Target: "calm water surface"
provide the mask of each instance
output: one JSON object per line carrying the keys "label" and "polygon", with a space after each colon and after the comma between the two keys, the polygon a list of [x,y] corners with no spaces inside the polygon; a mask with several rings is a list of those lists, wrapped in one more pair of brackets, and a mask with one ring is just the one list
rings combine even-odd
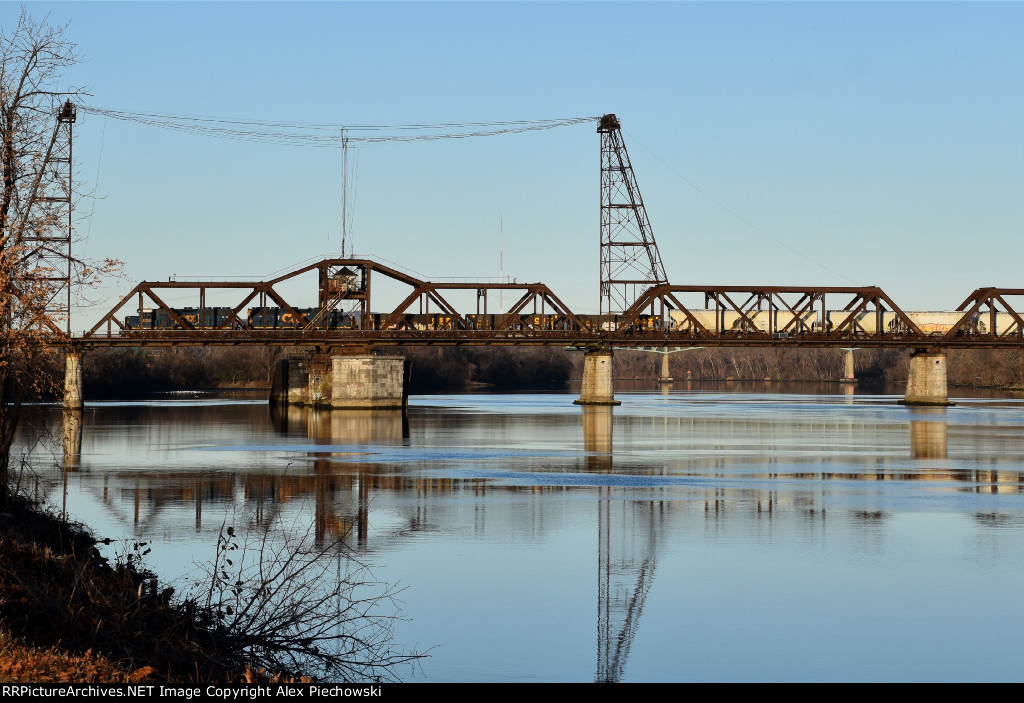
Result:
{"label": "calm water surface", "polygon": [[1014,398],[959,398],[950,409],[914,410],[897,405],[898,396],[684,390],[619,392],[620,408],[574,407],[572,394],[419,396],[411,398],[407,420],[398,413],[271,411],[261,398],[186,396],[149,401],[88,403],[84,416],[81,452],[68,471],[42,468],[37,490],[105,537],[150,541],[149,564],[166,579],[181,578],[213,553],[216,536],[225,521],[240,530],[275,525],[313,532],[322,539],[339,534],[370,563],[378,580],[405,587],[397,642],[432,651],[420,671],[399,671],[409,681],[972,680],[1020,680],[1024,647],[1024,605],[1018,597],[1024,571],[1024,401]]}

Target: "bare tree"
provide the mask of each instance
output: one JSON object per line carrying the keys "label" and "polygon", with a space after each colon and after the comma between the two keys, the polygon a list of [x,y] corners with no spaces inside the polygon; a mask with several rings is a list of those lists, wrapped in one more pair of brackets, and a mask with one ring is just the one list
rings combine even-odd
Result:
{"label": "bare tree", "polygon": [[[0,165],[3,186],[0,195],[0,398],[0,502],[7,498],[11,449],[25,403],[40,396],[60,396],[61,389],[51,368],[59,365],[52,351],[67,341],[62,326],[70,315],[70,282],[94,280],[97,273],[116,267],[116,262],[102,262],[95,268],[71,257],[71,210],[75,196],[70,155],[62,160],[68,177],[58,185],[64,191],[57,197],[47,189],[47,173],[59,159],[52,154],[60,126],[74,120],[74,102],[85,95],[83,88],[62,86],[64,72],[80,61],[76,46],[65,37],[66,26],[50,26],[46,20],[35,22],[23,8],[14,28],[0,28]],[[55,315],[55,301],[66,298],[69,302]]]}
{"label": "bare tree", "polygon": [[206,652],[226,668],[260,670],[289,679],[311,675],[325,681],[399,681],[399,667],[414,667],[426,654],[408,650],[393,641],[394,626],[400,617],[396,589],[374,579],[368,567],[351,554],[342,540],[319,543],[308,530],[304,535],[283,527],[239,540],[233,528],[225,525],[219,536],[214,561],[199,566],[200,575],[193,583],[185,604],[199,626],[215,634],[218,650]]}

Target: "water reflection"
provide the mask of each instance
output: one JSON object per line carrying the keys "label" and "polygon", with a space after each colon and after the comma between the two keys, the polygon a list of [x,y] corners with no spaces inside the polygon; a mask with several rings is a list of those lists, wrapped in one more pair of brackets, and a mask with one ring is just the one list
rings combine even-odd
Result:
{"label": "water reflection", "polygon": [[909,424],[911,453],[914,459],[947,459],[947,438],[948,428],[945,414],[947,409],[943,407],[935,408],[911,408]]}
{"label": "water reflection", "polygon": [[82,446],[83,411],[79,409],[64,409],[62,416],[63,462],[65,472],[73,472],[78,470]]}
{"label": "water reflection", "polygon": [[[950,411],[944,408],[822,415],[819,407],[761,408],[736,400],[736,416],[723,416],[705,401],[646,410],[583,407],[570,412],[528,414],[463,412],[457,409],[423,409],[407,418],[399,411],[316,411],[294,408],[284,411],[259,405],[105,408],[90,415],[83,460],[82,413],[64,414],[64,470],[103,475],[103,505],[114,506],[110,491],[131,499],[130,524],[145,527],[178,503],[195,503],[193,528],[203,529],[203,504],[236,504],[242,495],[258,526],[272,522],[289,503],[310,499],[319,537],[350,535],[358,546],[370,548],[370,496],[393,494],[409,505],[401,528],[389,518],[387,533],[397,539],[430,523],[431,506],[443,495],[563,491],[605,487],[660,496],[682,493],[699,498],[709,515],[721,515],[727,504],[769,514],[779,509],[779,482],[789,482],[783,500],[823,504],[823,488],[851,482],[930,482],[938,492],[1023,493],[1018,455],[1005,451],[1019,428],[994,424],[954,433],[957,461],[950,462]],[[899,460],[908,450],[912,460],[944,460],[941,465],[922,465]],[[235,446],[220,447],[237,432],[250,437]],[[900,493],[898,488],[879,488],[864,496]],[[544,531],[543,521],[529,529]]]}
{"label": "water reflection", "polygon": [[613,407],[609,406],[581,406],[582,413],[581,418],[584,450],[587,454],[586,470],[601,473],[610,472],[612,468]]}
{"label": "water reflection", "polygon": [[[569,679],[604,681],[679,677],[679,657],[657,669],[659,651],[684,650],[710,603],[708,613],[771,622],[774,605],[794,596],[773,586],[814,571],[823,558],[841,564],[842,581],[855,582],[865,562],[876,579],[900,572],[907,555],[892,551],[903,543],[960,574],[973,571],[948,564],[950,544],[985,549],[996,569],[1024,561],[1016,528],[1024,527],[1019,495],[1024,491],[1024,405],[1012,402],[961,404],[953,408],[906,409],[892,398],[839,394],[829,397],[678,390],[625,396],[622,407],[573,407],[564,396],[454,396],[417,398],[408,412],[282,410],[247,402],[94,405],[83,418],[65,418],[65,469],[51,483],[81,520],[103,526],[102,534],[161,538],[190,550],[209,541],[232,511],[254,528],[303,522],[320,542],[341,538],[365,558],[400,571],[403,581],[430,594],[410,616],[440,633],[458,622],[473,622],[473,631],[450,635],[449,680],[488,678],[458,667],[482,657],[521,662],[527,651],[545,659],[515,665],[520,672],[535,666],[543,679],[560,680],[565,675],[544,667],[564,655],[537,642],[557,641],[551,622],[577,635],[574,647],[587,647],[587,671],[575,670]],[[501,633],[531,623],[537,628],[499,653],[482,632]],[[857,602],[872,584],[829,596]],[[775,651],[753,631],[743,631],[766,651]],[[430,619],[449,602],[454,610],[439,621]],[[694,591],[686,599],[674,596],[683,587]],[[483,606],[499,600],[504,614]],[[520,600],[537,583],[539,595]],[[920,592],[902,583],[894,592]],[[756,584],[736,594],[735,583]],[[643,649],[652,637],[660,650]],[[585,601],[585,614],[569,616]],[[860,622],[842,623],[855,633]],[[908,631],[928,625],[911,621]]]}
{"label": "water reflection", "polygon": [[664,502],[616,500],[608,488],[602,488],[598,509],[598,605],[596,682],[621,682],[646,601],[653,584],[656,564],[656,550],[666,508]]}
{"label": "water reflection", "polygon": [[326,410],[271,404],[270,409],[271,421],[276,429],[284,435],[305,433],[309,438],[324,440],[342,440],[348,443],[363,444],[384,441],[399,441],[409,436],[408,417],[402,409],[371,410]]}

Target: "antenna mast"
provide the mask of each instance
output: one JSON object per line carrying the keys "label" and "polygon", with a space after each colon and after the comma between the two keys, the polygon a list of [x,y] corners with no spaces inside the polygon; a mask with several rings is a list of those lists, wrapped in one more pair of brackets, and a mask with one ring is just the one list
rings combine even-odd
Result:
{"label": "antenna mast", "polygon": [[342,219],[341,223],[342,235],[341,255],[344,259],[346,255],[347,231],[347,212],[348,208],[347,204],[348,182],[348,141],[347,130],[343,128],[341,131],[342,153]]}
{"label": "antenna mast", "polygon": [[629,308],[635,301],[639,294],[651,286],[668,282],[664,268],[621,133],[620,122],[614,114],[607,114],[600,119],[597,130],[601,137],[601,258],[600,314],[618,314]]}

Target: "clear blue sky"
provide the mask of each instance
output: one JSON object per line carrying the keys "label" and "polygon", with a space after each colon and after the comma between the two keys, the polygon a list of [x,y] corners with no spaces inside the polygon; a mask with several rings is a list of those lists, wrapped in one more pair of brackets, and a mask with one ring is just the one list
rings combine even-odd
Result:
{"label": "clear blue sky", "polygon": [[[1024,33],[1022,3],[230,3],[85,3],[29,3],[30,14],[63,23],[87,59],[67,77],[90,88],[89,103],[107,108],[294,122],[403,123],[536,119],[617,113],[670,279],[676,284],[880,285],[906,309],[949,309],[979,285],[1024,286],[1020,236],[1024,215]],[[98,181],[99,201],[82,203],[89,255],[112,255],[125,260],[129,282],[177,275],[260,276],[340,247],[340,151],[217,140],[85,115],[76,126],[76,152],[87,191]],[[520,280],[543,280],[578,311],[597,312],[599,140],[592,124],[524,134],[359,148],[353,226],[356,252],[379,255],[430,276],[497,276],[500,220],[504,221],[504,270]],[[21,5],[0,4],[0,23],[10,28]]]}

